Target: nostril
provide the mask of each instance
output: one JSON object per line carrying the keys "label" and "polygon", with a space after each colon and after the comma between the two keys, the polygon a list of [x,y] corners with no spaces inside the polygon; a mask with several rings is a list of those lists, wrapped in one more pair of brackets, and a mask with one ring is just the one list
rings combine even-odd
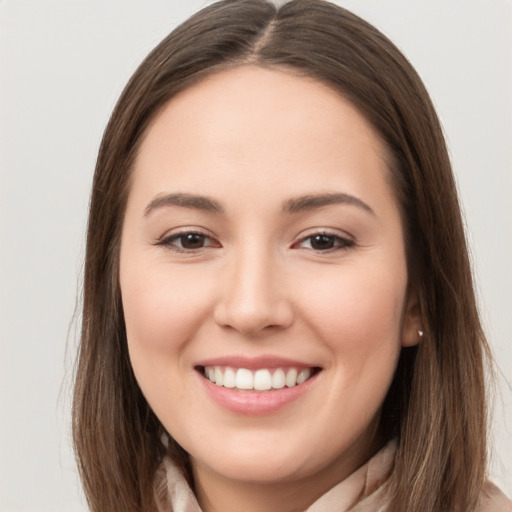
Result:
{"label": "nostril", "polygon": [[273,301],[263,301],[259,302],[244,300],[234,301],[230,303],[223,303],[218,306],[215,312],[214,318],[217,324],[223,327],[231,328],[245,335],[252,335],[263,332],[270,332],[289,327],[293,322],[293,311],[290,305],[283,299],[277,299]]}

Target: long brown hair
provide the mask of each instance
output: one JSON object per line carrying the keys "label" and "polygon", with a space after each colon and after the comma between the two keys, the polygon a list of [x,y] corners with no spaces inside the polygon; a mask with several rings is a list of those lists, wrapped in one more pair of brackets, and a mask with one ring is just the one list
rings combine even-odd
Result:
{"label": "long brown hair", "polygon": [[478,316],[461,214],[447,150],[438,118],[420,78],[400,51],[374,27],[344,9],[320,0],[294,0],[279,7],[262,0],[224,0],[203,9],[175,30],[153,50],[133,75],[117,104],[104,135],[97,162],[90,205],[83,296],[83,319],[73,407],[73,434],[79,469],[90,508],[97,512],[123,512],[148,511],[154,508],[152,482],[157,465],[167,453],[187,472],[187,456],[172,439],[168,447],[162,443],[163,428],[145,401],[134,377],[128,355],[118,276],[120,239],[133,159],[150,122],[176,93],[216,71],[247,64],[288,69],[330,85],[353,103],[378,131],[392,153],[391,175],[404,222],[410,279],[418,291],[425,334],[418,347],[403,349],[393,383],[383,406],[381,426],[384,437],[398,437],[399,445],[395,467],[389,485],[389,512],[473,511],[486,470],[486,404],[484,388],[483,360],[487,347]]}

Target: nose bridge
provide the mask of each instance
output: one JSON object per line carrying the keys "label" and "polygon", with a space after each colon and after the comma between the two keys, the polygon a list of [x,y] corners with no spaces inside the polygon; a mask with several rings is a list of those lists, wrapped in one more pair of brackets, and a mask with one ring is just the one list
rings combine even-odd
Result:
{"label": "nose bridge", "polygon": [[224,276],[226,280],[223,287],[223,295],[220,301],[217,313],[217,320],[219,324],[231,327],[241,332],[249,334],[258,332],[267,327],[283,327],[288,326],[292,319],[291,305],[283,287],[282,271],[276,256],[270,248],[261,244],[252,243],[236,251],[227,263],[227,269]]}

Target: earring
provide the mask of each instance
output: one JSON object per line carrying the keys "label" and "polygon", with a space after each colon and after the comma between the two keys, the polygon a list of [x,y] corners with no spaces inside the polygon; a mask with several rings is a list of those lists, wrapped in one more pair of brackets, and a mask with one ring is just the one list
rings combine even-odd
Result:
{"label": "earring", "polygon": [[423,330],[419,330],[418,328],[417,332],[420,339],[423,338],[424,334]]}

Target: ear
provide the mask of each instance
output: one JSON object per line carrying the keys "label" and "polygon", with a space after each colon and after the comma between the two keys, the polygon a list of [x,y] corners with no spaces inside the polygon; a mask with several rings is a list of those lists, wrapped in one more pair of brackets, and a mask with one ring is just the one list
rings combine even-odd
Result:
{"label": "ear", "polygon": [[401,340],[402,346],[407,347],[416,345],[420,342],[423,335],[423,331],[424,329],[421,309],[418,298],[417,292],[413,289],[409,289],[406,300],[403,322]]}

